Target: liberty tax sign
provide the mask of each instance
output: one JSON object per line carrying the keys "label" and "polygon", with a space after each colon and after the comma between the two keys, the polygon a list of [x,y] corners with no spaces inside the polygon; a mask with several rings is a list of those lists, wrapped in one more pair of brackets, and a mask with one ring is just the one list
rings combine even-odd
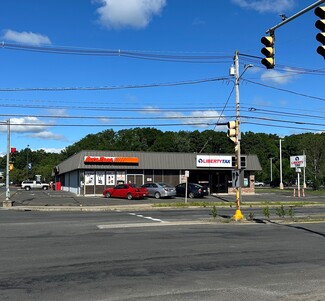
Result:
{"label": "liberty tax sign", "polygon": [[290,167],[292,168],[299,167],[297,168],[302,167],[306,167],[306,156],[302,155],[298,156],[290,156]]}
{"label": "liberty tax sign", "polygon": [[197,155],[196,158],[196,166],[199,167],[224,167],[231,168],[232,166],[232,156],[228,156],[204,155]]}

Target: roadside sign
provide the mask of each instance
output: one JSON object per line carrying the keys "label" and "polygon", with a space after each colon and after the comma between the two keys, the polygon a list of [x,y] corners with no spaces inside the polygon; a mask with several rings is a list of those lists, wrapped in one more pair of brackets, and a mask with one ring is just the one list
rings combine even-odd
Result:
{"label": "roadside sign", "polygon": [[237,170],[233,170],[232,173],[232,187],[235,188],[239,188],[240,185],[238,184],[240,183],[239,178],[239,171]]}
{"label": "roadside sign", "polygon": [[297,168],[306,167],[306,156],[304,155],[299,155],[295,156],[290,156],[290,167],[293,168]]}

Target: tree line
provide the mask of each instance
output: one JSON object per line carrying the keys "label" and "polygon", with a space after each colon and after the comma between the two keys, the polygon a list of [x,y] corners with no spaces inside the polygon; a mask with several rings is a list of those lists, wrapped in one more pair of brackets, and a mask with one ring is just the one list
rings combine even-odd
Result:
{"label": "tree line", "polygon": [[[234,145],[228,138],[226,133],[211,130],[199,131],[163,131],[153,128],[134,128],[115,131],[110,129],[94,134],[89,134],[77,142],[65,148],[59,153],[48,153],[43,150],[32,151],[28,148],[18,150],[14,164],[14,168],[10,173],[10,181],[18,183],[28,178],[33,178],[37,175],[42,175],[42,179],[48,182],[53,180],[52,170],[59,163],[82,150],[97,150],[159,152],[178,152],[234,154]],[[282,137],[282,173],[284,182],[295,181],[296,175],[295,169],[290,167],[290,156],[301,155],[305,154],[307,163],[306,172],[306,178],[314,183],[315,188],[324,183],[325,159],[325,133],[306,133]],[[280,136],[273,134],[242,132],[241,137],[241,154],[257,154],[263,170],[256,172],[256,179],[260,181],[270,181],[272,172],[272,180],[276,182],[280,181],[280,159],[279,152]],[[0,169],[5,170],[6,166],[6,155],[0,159]],[[31,169],[27,167],[27,162],[31,163]]]}

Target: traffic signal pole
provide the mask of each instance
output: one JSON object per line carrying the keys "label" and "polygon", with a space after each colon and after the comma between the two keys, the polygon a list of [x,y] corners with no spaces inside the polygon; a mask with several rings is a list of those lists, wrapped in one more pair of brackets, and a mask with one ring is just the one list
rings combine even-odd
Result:
{"label": "traffic signal pole", "polygon": [[319,0],[307,7],[290,17],[287,18],[280,23],[271,28],[266,31],[267,35],[269,33],[273,33],[276,29],[289,22],[305,13],[314,8],[325,2],[325,0]]}
{"label": "traffic signal pole", "polygon": [[242,179],[241,152],[241,138],[240,123],[241,125],[240,116],[240,103],[239,88],[240,80],[242,76],[248,68],[254,66],[250,64],[244,66],[244,69],[240,76],[239,69],[239,55],[237,50],[234,57],[234,72],[231,74],[235,76],[235,83],[236,105],[236,122],[232,121],[228,122],[228,136],[231,141],[235,143],[235,174],[239,175],[239,178],[237,182],[236,189],[236,211],[233,217],[236,221],[241,220],[245,217],[242,215],[240,207],[242,195]]}
{"label": "traffic signal pole", "polygon": [[239,73],[239,61],[238,50],[237,52],[236,50],[234,59],[235,73],[235,83],[236,105],[236,136],[235,149],[236,169],[237,173],[238,171],[239,177],[239,184],[237,188],[236,186],[236,211],[234,216],[233,217],[236,221],[241,220],[244,218],[243,214],[242,214],[240,209],[241,199],[241,178],[242,180],[241,173],[241,147],[240,143],[241,143],[240,120],[240,108],[239,85],[240,78]]}

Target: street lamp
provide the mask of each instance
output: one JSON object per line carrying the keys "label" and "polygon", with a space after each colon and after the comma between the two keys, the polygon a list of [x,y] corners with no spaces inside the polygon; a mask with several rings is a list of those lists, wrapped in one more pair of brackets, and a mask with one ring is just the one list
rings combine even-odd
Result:
{"label": "street lamp", "polygon": [[272,182],[273,181],[272,174],[272,169],[273,161],[272,163],[273,158],[271,156],[270,161],[270,181]]}

